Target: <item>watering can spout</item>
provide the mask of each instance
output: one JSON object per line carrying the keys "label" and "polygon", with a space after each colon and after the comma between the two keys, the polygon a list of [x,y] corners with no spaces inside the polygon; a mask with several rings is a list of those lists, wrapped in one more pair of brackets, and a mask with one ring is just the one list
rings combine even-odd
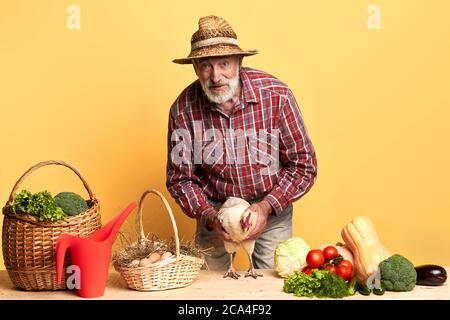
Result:
{"label": "watering can spout", "polygon": [[136,207],[136,203],[132,203],[124,210],[109,222],[92,235],[90,237],[92,241],[101,242],[107,242],[112,245],[119,230],[123,223],[131,212]]}
{"label": "watering can spout", "polygon": [[64,270],[64,261],[66,250],[70,251],[73,265],[77,266],[79,271],[80,285],[78,289],[78,294],[83,297],[88,298],[103,296],[108,276],[112,245],[119,230],[125,220],[137,205],[133,202],[119,214],[95,233],[89,236],[84,238],[67,235],[60,235],[57,240],[56,247],[56,264],[57,280],[60,285]]}

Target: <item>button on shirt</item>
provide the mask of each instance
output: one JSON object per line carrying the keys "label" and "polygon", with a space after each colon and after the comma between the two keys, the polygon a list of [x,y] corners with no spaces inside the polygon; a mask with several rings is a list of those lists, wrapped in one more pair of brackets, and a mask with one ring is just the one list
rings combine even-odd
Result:
{"label": "button on shirt", "polygon": [[168,136],[167,188],[187,215],[204,222],[207,217],[216,212],[206,199],[223,200],[231,196],[239,197],[247,200],[266,199],[278,215],[288,204],[299,199],[308,192],[315,182],[317,173],[317,163],[314,149],[307,132],[299,107],[291,90],[281,81],[265,72],[242,66],[239,73],[242,86],[242,94],[229,116],[224,113],[219,105],[210,101],[205,94],[198,79],[190,85],[177,97],[170,110]]}

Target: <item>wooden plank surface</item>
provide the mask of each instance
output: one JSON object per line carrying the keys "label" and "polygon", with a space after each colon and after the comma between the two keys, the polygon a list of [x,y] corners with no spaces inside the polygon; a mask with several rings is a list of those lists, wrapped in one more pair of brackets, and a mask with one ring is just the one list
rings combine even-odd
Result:
{"label": "wooden plank surface", "polygon": [[[283,279],[277,277],[273,270],[259,270],[264,276],[257,279],[241,277],[237,280],[222,277],[223,272],[201,270],[196,280],[188,287],[163,291],[141,292],[128,289],[125,282],[116,271],[111,270],[104,296],[97,299],[122,300],[133,300],[150,299],[163,300],[167,299],[172,300],[263,300],[311,299],[303,297],[301,298],[282,292]],[[74,291],[60,291],[28,292],[20,290],[14,288],[6,271],[2,270],[0,274],[0,299],[21,300],[59,300],[80,299]],[[355,295],[343,299],[411,299],[415,300],[430,299],[450,299],[450,288],[447,283],[437,287],[421,286],[416,286],[412,292],[386,292],[382,297],[373,294],[369,296]],[[450,273],[450,268],[446,267],[447,273]]]}

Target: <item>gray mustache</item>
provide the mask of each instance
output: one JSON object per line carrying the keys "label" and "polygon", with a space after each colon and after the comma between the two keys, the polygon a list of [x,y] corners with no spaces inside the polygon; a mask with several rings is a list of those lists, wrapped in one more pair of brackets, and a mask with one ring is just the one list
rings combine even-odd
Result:
{"label": "gray mustache", "polygon": [[229,86],[229,82],[220,83],[212,84],[211,81],[207,81],[206,86],[207,84],[207,87],[211,88],[220,87],[225,85]]}

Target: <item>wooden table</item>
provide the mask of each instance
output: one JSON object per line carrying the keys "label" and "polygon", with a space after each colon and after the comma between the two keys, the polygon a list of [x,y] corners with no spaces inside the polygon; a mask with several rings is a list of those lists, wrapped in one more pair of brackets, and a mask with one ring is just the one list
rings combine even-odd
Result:
{"label": "wooden table", "polygon": [[[223,272],[201,270],[197,278],[189,287],[155,292],[141,292],[128,289],[124,281],[116,271],[111,270],[104,296],[97,299],[120,300],[225,300],[278,300],[301,299],[312,299],[303,297],[299,298],[283,292],[283,279],[277,277],[273,270],[259,270],[264,276],[257,279],[242,277],[237,280],[222,277]],[[80,299],[75,292],[66,290],[62,291],[28,292],[20,290],[14,288],[6,271],[2,270],[0,274],[0,300],[6,299],[11,300],[61,300]],[[363,300],[376,299],[380,300],[387,299],[410,299],[417,300],[440,299],[450,300],[450,288],[446,282],[444,285],[436,287],[422,286],[416,286],[412,292],[387,292],[381,296],[374,295],[366,296],[358,294],[343,299],[359,299]],[[450,267],[446,267],[447,273],[450,274]]]}

